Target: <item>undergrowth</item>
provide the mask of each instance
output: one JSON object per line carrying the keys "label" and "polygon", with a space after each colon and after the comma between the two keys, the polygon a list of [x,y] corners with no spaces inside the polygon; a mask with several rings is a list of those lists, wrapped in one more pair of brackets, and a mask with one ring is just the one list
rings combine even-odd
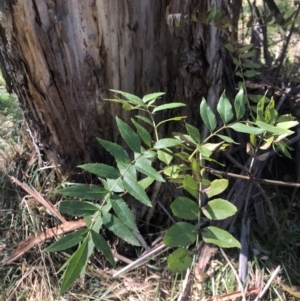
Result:
{"label": "undergrowth", "polygon": [[[214,227],[217,220],[231,216],[237,211],[224,197],[230,175],[226,173],[235,163],[228,161],[227,170],[207,168],[213,161],[218,167],[217,159],[229,149],[233,149],[237,142],[227,133],[233,130],[250,135],[246,150],[251,162],[243,172],[247,182],[257,185],[255,175],[254,162],[266,162],[274,151],[292,158],[293,151],[287,143],[287,136],[293,133],[288,129],[296,125],[296,121],[290,116],[279,116],[275,108],[275,101],[263,95],[248,98],[246,86],[241,86],[242,102],[236,100],[234,109],[229,105],[225,94],[220,98],[217,116],[222,118],[222,125],[216,125],[216,116],[211,108],[202,100],[200,114],[210,133],[211,142],[200,136],[200,131],[186,122],[184,133],[174,133],[173,137],[158,137],[157,128],[165,122],[183,121],[184,117],[180,116],[167,120],[157,120],[155,124],[158,97],[163,94],[147,95],[142,99],[124,92],[114,91],[123,98],[113,98],[127,110],[145,109],[152,113],[149,118],[142,114],[129,125],[117,118],[118,128],[128,147],[113,145],[106,141],[98,140],[116,159],[115,166],[93,163],[81,165],[82,169],[94,173],[99,179],[99,187],[78,183],[69,187],[68,183],[60,184],[60,193],[64,196],[60,205],[60,210],[76,221],[82,216],[87,227],[61,238],[50,247],[48,241],[35,247],[22,257],[22,263],[0,267],[2,300],[178,300],[183,292],[187,292],[188,284],[192,283],[191,298],[198,301],[200,297],[212,300],[211,296],[218,296],[224,299],[241,297],[243,292],[255,291],[244,299],[251,300],[258,293],[255,289],[269,280],[272,275],[277,275],[264,296],[264,300],[295,300],[300,298],[297,283],[299,276],[299,199],[298,188],[281,188],[277,186],[262,186],[272,206],[256,193],[245,214],[240,214],[230,233],[218,232]],[[52,194],[56,185],[54,168],[46,164],[41,168],[38,163],[33,149],[28,148],[30,141],[24,133],[21,115],[15,97],[8,95],[2,86],[0,93],[0,120],[1,206],[1,236],[0,249],[7,256],[19,242],[38,234],[46,228],[55,227],[58,223],[41,204],[12,185],[7,175],[16,175],[48,199],[60,199]],[[126,206],[126,194],[130,194],[145,205],[153,205],[152,199],[138,188],[148,192],[153,180],[173,183],[186,191],[172,203],[171,208],[162,208],[169,213],[166,218],[175,222],[168,230],[154,224],[155,233],[146,233],[154,238],[161,236],[168,250],[123,273],[118,280],[112,278],[124,266],[114,250],[116,243],[109,231],[135,245],[133,259],[143,256],[143,238],[137,237],[139,226],[147,228],[150,223],[137,222]],[[239,247],[239,232],[246,225],[249,220],[251,227],[247,228],[250,254],[247,260],[248,270],[245,281],[247,287],[240,287],[241,280],[237,274],[240,267],[238,250],[234,249],[225,253],[221,249],[210,260],[208,270],[204,271],[197,269],[198,247],[203,239],[223,247],[233,246]],[[260,74],[261,65],[252,61],[256,51],[251,43],[243,47],[227,44],[226,48],[231,52],[237,75],[244,83]],[[214,22],[216,27],[225,28],[222,16],[212,8],[207,14],[208,22]],[[266,17],[271,25],[278,26],[271,13]],[[162,110],[175,108],[178,104],[160,105]],[[273,274],[277,265],[281,265],[281,274]],[[289,25],[294,22],[292,14],[287,20]],[[211,198],[220,193],[217,203]],[[119,270],[112,269],[107,260]],[[44,252],[47,246],[53,253]],[[234,113],[234,123],[229,117]],[[192,22],[198,22],[195,14]],[[277,175],[271,173],[273,181]],[[274,227],[276,221],[280,227]],[[182,235],[178,239],[179,230]],[[244,201],[250,203],[250,198]]]}

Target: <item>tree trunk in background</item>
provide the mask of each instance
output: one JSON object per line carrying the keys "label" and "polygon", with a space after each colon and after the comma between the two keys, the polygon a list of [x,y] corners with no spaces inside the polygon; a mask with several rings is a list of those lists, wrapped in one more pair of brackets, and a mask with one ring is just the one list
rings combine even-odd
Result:
{"label": "tree trunk in background", "polygon": [[[1,17],[0,24],[0,62],[2,71],[9,88],[13,89],[19,98],[27,121],[38,145],[54,164],[60,164],[63,170],[84,161],[106,161],[96,141],[96,137],[115,141],[119,139],[115,123],[115,115],[129,121],[129,114],[123,111],[119,105],[103,100],[111,97],[110,88],[125,91],[140,96],[154,92],[166,92],[163,102],[181,101],[187,104],[184,114],[188,115],[190,121],[199,119],[199,103],[204,95],[214,108],[220,94],[232,84],[232,71],[224,69],[230,66],[224,46],[226,39],[226,34],[211,23],[191,22],[192,15],[208,11],[213,5],[224,12],[233,11],[228,3],[233,1],[194,0],[94,0],[80,1],[30,0],[24,1],[6,0],[0,6]],[[180,19],[180,27],[174,25]],[[230,16],[235,21],[237,16]]]}

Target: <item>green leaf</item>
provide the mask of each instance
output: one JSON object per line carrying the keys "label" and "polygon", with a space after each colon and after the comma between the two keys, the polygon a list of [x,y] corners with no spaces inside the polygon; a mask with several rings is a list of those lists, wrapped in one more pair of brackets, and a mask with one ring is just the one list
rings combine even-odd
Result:
{"label": "green leaf", "polygon": [[192,201],[191,199],[184,197],[178,197],[172,202],[171,207],[172,213],[176,216],[183,219],[192,220],[196,220],[198,217],[199,208],[195,201]]}
{"label": "green leaf", "polygon": [[158,128],[158,127],[164,123],[172,121],[180,121],[186,118],[188,116],[176,116],[178,117],[173,117],[162,121],[158,123],[156,127]]}
{"label": "green leaf", "polygon": [[129,157],[125,149],[117,144],[111,142],[98,138],[98,141],[102,146],[104,148],[114,157],[118,160],[121,161],[126,162],[130,161]]}
{"label": "green leaf", "polygon": [[248,78],[251,78],[257,75],[258,75],[262,73],[255,70],[247,70],[244,72],[244,76]]}
{"label": "green leaf", "polygon": [[287,121],[285,122],[280,122],[276,124],[276,127],[283,129],[288,129],[296,126],[300,123],[297,121]]}
{"label": "green leaf", "polygon": [[217,105],[217,110],[221,117],[224,124],[226,124],[231,121],[234,115],[233,116],[232,107],[230,102],[227,98],[224,91],[224,93],[221,96]]}
{"label": "green leaf", "polygon": [[215,199],[208,202],[206,206],[202,208],[202,211],[204,215],[208,218],[212,220],[222,220],[234,215],[237,211],[237,208],[231,203],[226,200],[222,199],[218,198],[220,199]]}
{"label": "green leaf", "polygon": [[198,188],[199,190],[198,184],[193,178],[191,175],[187,174],[184,179],[183,184],[183,188],[193,196],[196,198],[198,197]]}
{"label": "green leaf", "polygon": [[150,159],[151,163],[152,162],[157,159],[157,151],[151,150],[146,150],[145,152],[144,150],[142,157],[148,159]]}
{"label": "green leaf", "polygon": [[138,229],[136,225],[134,217],[128,206],[124,201],[122,198],[117,195],[114,194],[110,199],[111,204],[116,214],[125,225],[132,230],[137,231],[138,233]]}
{"label": "green leaf", "polygon": [[161,139],[155,143],[154,148],[156,149],[160,149],[176,146],[181,144],[183,143],[179,140],[171,138],[163,138],[165,139]]}
{"label": "green leaf", "polygon": [[53,243],[47,248],[44,250],[48,252],[53,252],[65,250],[70,248],[78,244],[84,240],[85,236],[84,235],[90,230],[86,229],[81,229],[79,230],[68,234],[63,237],[57,241]]}
{"label": "green leaf", "polygon": [[208,198],[210,198],[223,192],[224,191],[225,191],[229,184],[227,179],[218,179],[211,182],[210,186],[203,191],[204,192],[207,194]]}
{"label": "green leaf", "polygon": [[113,254],[112,254],[111,250],[106,241],[100,234],[92,230],[91,233],[92,239],[96,248],[102,252],[105,257],[110,263],[113,267],[115,267],[115,263]]}
{"label": "green leaf", "polygon": [[237,120],[241,119],[244,115],[246,111],[245,105],[246,103],[246,98],[244,94],[244,91],[243,87],[240,87],[239,91],[235,98],[235,104],[234,102],[236,115]]}
{"label": "green leaf", "polygon": [[117,236],[122,239],[128,243],[133,245],[136,246],[140,246],[140,244],[128,227],[118,218],[115,216],[111,214],[106,212],[102,212],[102,216],[103,224],[112,232]]}
{"label": "green leaf", "polygon": [[122,137],[130,148],[135,152],[138,153],[141,151],[141,144],[139,136],[132,130],[132,128],[120,119],[117,116],[116,118],[117,126]]}
{"label": "green leaf", "polygon": [[280,150],[287,158],[292,159],[292,157],[288,149],[288,146],[282,141],[278,142],[277,141],[276,145]]}
{"label": "green leaf", "polygon": [[197,148],[200,153],[206,158],[208,158],[212,155],[212,151],[210,151],[210,150],[206,148],[201,145],[197,145]]}
{"label": "green leaf", "polygon": [[94,174],[100,177],[103,177],[111,179],[116,179],[120,177],[120,174],[118,170],[111,166],[105,164],[97,163],[87,163],[89,164],[79,165],[78,167],[89,172]]}
{"label": "green leaf", "polygon": [[131,119],[133,124],[134,124],[140,137],[147,146],[151,147],[151,139],[152,141],[150,133],[142,126],[139,124],[133,119]]}
{"label": "green leaf", "polygon": [[[163,162],[167,165],[169,165],[173,158],[173,156],[163,151],[159,150],[157,151],[158,159]],[[172,152],[172,151],[166,148],[166,150],[170,152],[171,154]]]}
{"label": "green leaf", "polygon": [[211,243],[223,248],[230,248],[234,247],[241,248],[240,244],[231,234],[226,231],[219,228],[213,226],[209,226],[209,227],[204,228],[201,232],[203,240],[207,243]]}
{"label": "green leaf", "polygon": [[233,58],[233,62],[236,66],[240,67],[241,65],[240,61],[235,58]]}
{"label": "green leaf", "polygon": [[241,58],[244,59],[249,58],[255,56],[256,52],[256,50],[252,50],[252,51],[247,52],[241,55]]}
{"label": "green leaf", "polygon": [[200,106],[200,114],[203,121],[211,133],[212,132],[215,130],[215,129],[217,125],[216,117],[215,115],[207,103],[204,97],[202,100]]}
{"label": "green leaf", "polygon": [[174,252],[170,254],[167,261],[169,270],[173,272],[178,273],[186,271],[191,265],[192,264],[192,260],[189,255],[188,250],[180,248],[180,249],[175,250]]}
{"label": "green leaf", "polygon": [[74,282],[84,271],[87,264],[88,258],[88,240],[86,239],[68,261],[68,265],[64,273],[62,278],[62,282],[60,292],[62,296],[66,291]]}
{"label": "green leaf", "polygon": [[261,68],[261,65],[248,60],[245,61],[244,60],[242,64],[244,68],[249,68],[253,69],[251,68],[257,69]]}
{"label": "green leaf", "polygon": [[150,207],[152,206],[150,200],[145,191],[137,182],[128,177],[124,177],[123,181],[122,182],[124,187],[130,195],[131,195],[136,199],[145,205]]}
{"label": "green leaf", "polygon": [[226,44],[225,47],[226,49],[233,53],[235,52],[235,49],[233,45],[231,44]]}
{"label": "green leaf", "polygon": [[136,108],[136,107],[129,104],[129,103],[125,103],[122,105],[122,109],[128,111],[130,111]]}
{"label": "green leaf", "polygon": [[253,43],[249,43],[249,44],[238,49],[238,52],[241,54],[245,53],[245,52],[250,50],[253,46]]}
{"label": "green leaf", "polygon": [[257,104],[257,108],[256,113],[257,113],[257,117],[256,121],[263,121],[265,120],[264,115],[264,109],[266,97],[264,95],[259,101]]}
{"label": "green leaf", "polygon": [[155,108],[154,109],[152,113],[154,113],[158,111],[169,109],[178,108],[178,107],[187,106],[183,103],[174,102],[174,103],[163,104],[163,105],[158,106]]}
{"label": "green leaf", "polygon": [[104,198],[109,192],[101,186],[93,185],[88,186],[83,184],[67,187],[63,189],[58,190],[57,193],[68,196],[73,197],[81,198],[89,200],[100,200]]}
{"label": "green leaf", "polygon": [[124,104],[127,103],[127,100],[119,99],[104,99],[111,102]]}
{"label": "green leaf", "polygon": [[164,174],[173,179],[178,177],[181,171],[182,171],[182,167],[178,165],[170,165],[172,166],[168,166],[164,168]]}
{"label": "green leaf", "polygon": [[139,105],[144,106],[144,104],[142,100],[138,97],[132,94],[125,92],[117,90],[110,89],[110,91],[121,94],[124,97],[128,100],[135,104]]}
{"label": "green leaf", "polygon": [[165,246],[170,247],[185,247],[190,245],[194,243],[196,239],[197,235],[197,231],[196,227],[189,223],[185,222],[178,222],[170,227],[167,231],[164,237],[164,242]]}
{"label": "green leaf", "polygon": [[139,181],[138,180],[138,184],[145,190],[154,182],[154,179],[150,178],[151,177],[147,177],[143,179]]}
{"label": "green leaf", "polygon": [[155,93],[149,94],[144,96],[142,100],[144,104],[145,103],[146,103],[152,100],[155,100],[160,97],[164,95],[166,93],[160,92]]}
{"label": "green leaf", "polygon": [[164,182],[166,182],[165,181],[161,175],[161,174],[156,171],[152,166],[147,163],[147,161],[151,163],[150,161],[144,158],[138,158],[140,159],[136,160],[135,165],[134,165],[137,170],[142,173],[152,178],[157,181]]}
{"label": "green leaf", "polygon": [[92,220],[91,215],[85,215],[84,218],[86,225],[87,228],[91,228],[92,226]]}
{"label": "green leaf", "polygon": [[237,132],[247,133],[250,134],[259,135],[265,132],[265,131],[266,130],[251,126],[250,126],[240,123],[237,123],[233,124],[228,126],[228,127],[233,129]]}
{"label": "green leaf", "polygon": [[276,135],[280,135],[285,134],[290,135],[294,133],[293,131],[286,129],[275,126],[270,125],[262,121],[256,121],[255,124],[260,128]]}
{"label": "green leaf", "polygon": [[234,74],[237,76],[238,76],[244,80],[244,78],[243,74],[239,71],[238,71]]}
{"label": "green leaf", "polygon": [[[92,226],[92,230],[93,230],[98,233],[99,232],[101,228],[103,223],[102,220],[102,219],[100,215],[96,215],[98,216],[94,219],[94,224]],[[107,209],[105,207],[109,205],[107,204],[103,206],[102,209],[103,210]]]}
{"label": "green leaf", "polygon": [[217,136],[226,142],[229,143],[240,144],[236,142],[230,137],[222,135],[217,135]]}
{"label": "green leaf", "polygon": [[175,138],[182,141],[182,143],[188,145],[186,146],[190,146],[195,147],[197,145],[195,141],[191,138],[192,137],[186,134],[183,134],[176,132],[171,133],[173,134],[174,138]]}
{"label": "green leaf", "polygon": [[[117,160],[117,166],[122,176],[131,177],[133,181],[134,179],[136,182],[137,176],[136,170],[134,166],[130,161],[129,163],[121,162]],[[118,184],[120,183],[119,181]],[[122,184],[121,185],[122,187]]]}
{"label": "green leaf", "polygon": [[207,143],[202,145],[202,147],[212,152],[215,152],[219,150],[220,148],[224,143],[224,141],[217,143]]}
{"label": "green leaf", "polygon": [[124,192],[124,187],[123,187],[121,182],[119,181],[118,180],[116,185],[116,180],[108,179],[105,180],[101,179],[101,181],[103,185],[107,190],[118,193]]}
{"label": "green leaf", "polygon": [[61,201],[59,208],[61,212],[69,214],[75,216],[83,216],[92,215],[96,212],[99,211],[99,207],[96,205],[92,203],[83,201],[63,201],[62,203]]}
{"label": "green leaf", "polygon": [[295,120],[295,117],[290,114],[284,114],[286,115],[282,115],[278,117],[277,122],[279,123],[291,121]]}
{"label": "green leaf", "polygon": [[201,182],[201,177],[202,179],[201,172],[199,162],[199,160],[194,158],[192,158],[191,162],[192,174],[194,178],[198,183]]}
{"label": "green leaf", "polygon": [[273,96],[271,100],[269,103],[266,108],[265,113],[265,119],[266,123],[273,125],[274,125],[277,118],[277,111],[275,109],[275,102]]}
{"label": "green leaf", "polygon": [[187,131],[190,136],[194,141],[196,143],[200,143],[201,137],[200,139],[200,134],[199,130],[195,127],[187,123],[186,122],[186,127]]}
{"label": "green leaf", "polygon": [[153,124],[149,118],[139,115],[135,115],[135,117],[143,121],[148,124],[152,127],[153,127]]}

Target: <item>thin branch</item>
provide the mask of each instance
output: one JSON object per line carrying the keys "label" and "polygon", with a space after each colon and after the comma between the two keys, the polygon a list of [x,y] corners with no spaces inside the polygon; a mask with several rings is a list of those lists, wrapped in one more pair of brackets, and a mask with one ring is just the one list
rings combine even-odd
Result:
{"label": "thin branch", "polygon": [[228,258],[226,254],[222,248],[220,248],[222,254],[231,268],[235,275],[236,279],[239,284],[239,287],[243,297],[243,301],[246,301],[246,292],[244,288],[243,289],[243,284],[237,272],[233,266],[231,262]]}
{"label": "thin branch", "polygon": [[52,203],[44,199],[34,188],[30,188],[27,184],[20,182],[19,180],[12,176],[10,176],[10,179],[11,181],[19,186],[34,198],[42,205],[51,212],[51,214],[57,218],[63,223],[66,223],[67,221],[53,205]]}
{"label": "thin branch", "polygon": [[128,265],[114,274],[113,273],[113,278],[114,278],[118,277],[143,264],[149,260],[154,256],[156,256],[161,253],[164,252],[170,248],[167,247],[162,243],[148,252],[144,255],[143,255],[139,258]]}
{"label": "thin branch", "polygon": [[213,168],[203,166],[202,168],[204,168],[209,172],[212,174],[217,174],[221,175],[225,177],[229,177],[238,179],[245,180],[251,182],[264,184],[269,185],[281,186],[288,187],[293,187],[300,188],[300,183],[288,182],[278,181],[267,179],[263,179],[257,178],[250,176],[246,176],[233,173],[225,172],[213,169]]}
{"label": "thin branch", "polygon": [[259,294],[255,300],[255,301],[259,301],[263,296],[266,292],[269,287],[278,274],[280,272],[281,268],[282,267],[278,266],[271,276],[269,280],[263,289]]}

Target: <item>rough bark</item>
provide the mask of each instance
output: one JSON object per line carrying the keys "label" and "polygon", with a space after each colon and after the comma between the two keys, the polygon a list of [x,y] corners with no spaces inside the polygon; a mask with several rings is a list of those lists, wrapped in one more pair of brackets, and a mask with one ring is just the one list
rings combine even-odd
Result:
{"label": "rough bark", "polygon": [[[103,155],[96,141],[96,137],[118,141],[118,136],[114,120],[116,115],[126,120],[130,117],[118,105],[107,102],[103,99],[111,97],[110,88],[126,91],[141,96],[148,93],[161,91],[166,92],[165,102],[182,101],[187,104],[186,112],[191,121],[199,117],[199,104],[203,95],[214,106],[224,88],[228,88],[231,71],[226,69],[228,55],[223,47],[227,36],[212,23],[208,24],[191,22],[191,14],[208,11],[213,5],[223,11],[227,11],[227,1],[204,0],[200,1],[186,0],[99,0],[79,1],[31,0],[23,1],[5,0],[0,8],[1,15],[0,28],[0,62],[2,71],[9,87],[15,91],[19,98],[26,118],[37,142],[54,164],[60,164],[64,170],[81,162],[98,160]],[[172,21],[180,16],[180,26],[176,27]]]}

